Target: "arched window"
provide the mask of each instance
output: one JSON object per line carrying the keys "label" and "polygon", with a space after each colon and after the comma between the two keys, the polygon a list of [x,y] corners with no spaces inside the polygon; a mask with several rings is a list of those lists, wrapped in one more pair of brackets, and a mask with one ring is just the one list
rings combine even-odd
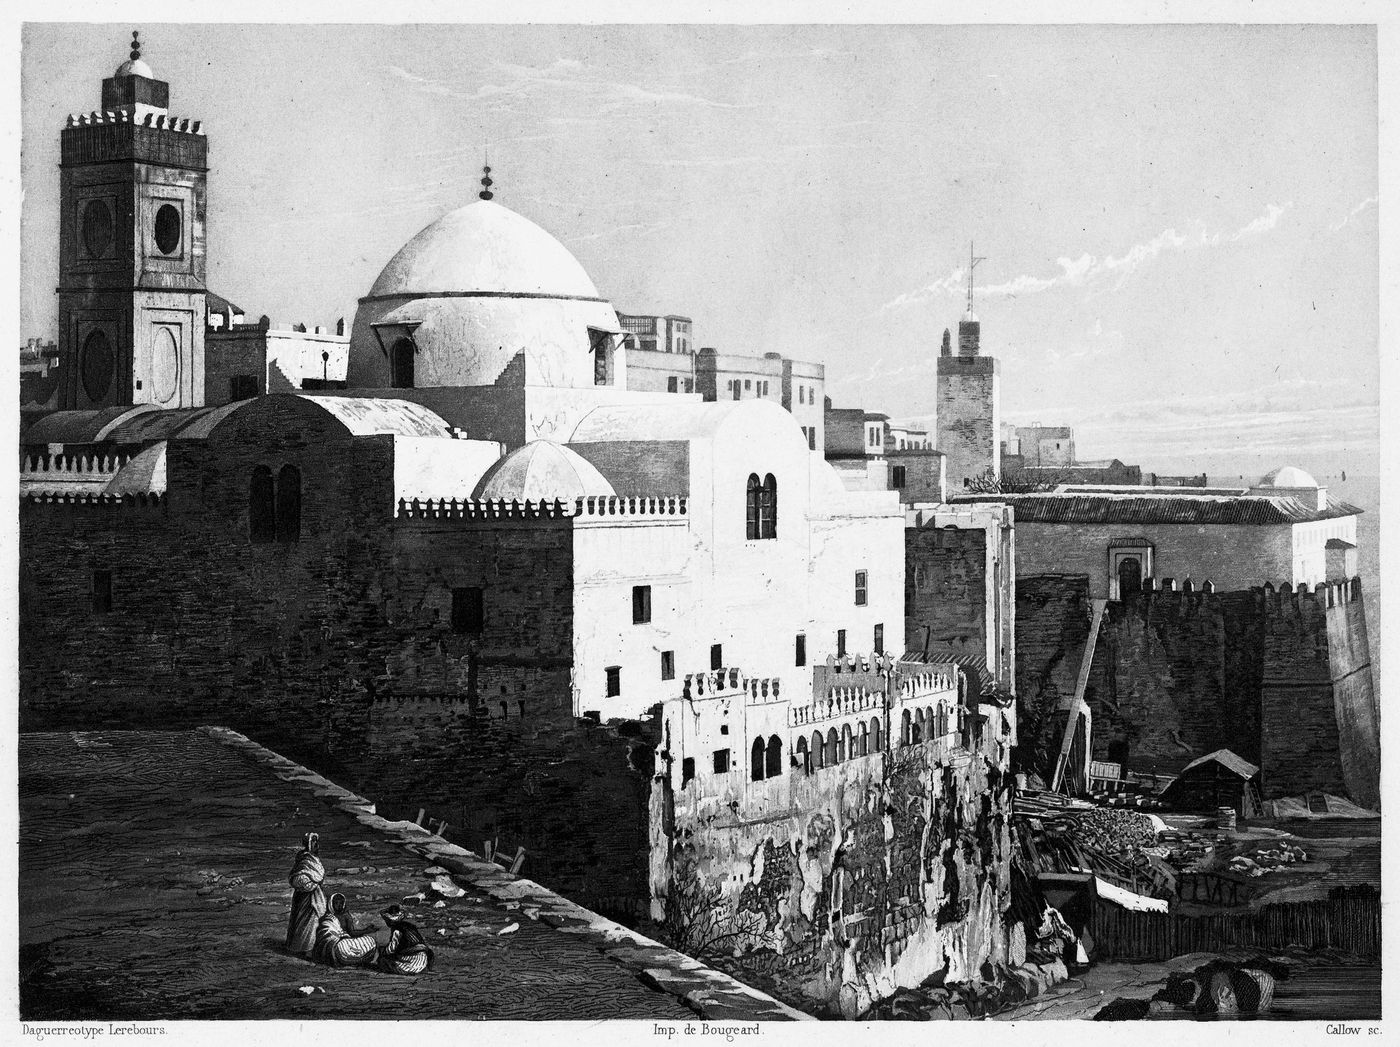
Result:
{"label": "arched window", "polygon": [[864,756],[869,755],[870,751],[869,745],[870,739],[870,734],[868,725],[862,723],[860,728],[859,747],[859,755]]}
{"label": "arched window", "polygon": [[794,759],[797,765],[803,768],[806,773],[810,774],[812,769],[807,739],[803,736],[798,739],[794,752]]}
{"label": "arched window", "polygon": [[747,482],[746,497],[746,539],[755,540],[759,538],[759,507],[761,496],[761,482],[757,474],[750,474]]}
{"label": "arched window", "polygon": [[760,496],[759,513],[759,537],[763,539],[776,539],[777,499],[777,486],[775,477],[771,474],[767,474],[763,482]]}
{"label": "arched window", "polygon": [[832,727],[828,732],[826,746],[827,746],[828,764],[833,765],[838,764],[842,759],[842,755],[839,748],[839,739],[836,728]]}
{"label": "arched window", "polygon": [[911,722],[911,733],[910,740],[912,744],[918,744],[923,741],[924,729],[924,714],[922,710],[916,710]]}
{"label": "arched window", "polygon": [[390,350],[391,386],[395,388],[415,388],[415,345],[408,337],[401,337],[394,342]]}
{"label": "arched window", "polygon": [[911,718],[909,710],[905,709],[902,714],[901,719],[901,745],[906,746],[910,744],[911,736]]}
{"label": "arched window", "polygon": [[879,753],[882,749],[882,733],[881,722],[878,717],[874,717],[870,722],[870,727],[872,746],[872,752]]}
{"label": "arched window", "polygon": [[751,781],[760,781],[764,780],[765,762],[765,746],[764,741],[761,737],[754,740],[751,751]]}
{"label": "arched window", "polygon": [[301,494],[300,471],[294,466],[285,464],[278,474],[276,496],[276,537],[279,542],[294,542],[299,540],[301,529]]}
{"label": "arched window", "polygon": [[782,743],[780,738],[775,735],[768,739],[766,754],[766,777],[770,778],[780,776],[782,772]]}
{"label": "arched window", "polygon": [[858,755],[856,748],[852,731],[850,725],[848,724],[843,726],[842,730],[840,751],[842,759],[851,759]]}
{"label": "arched window", "polygon": [[827,764],[825,747],[822,735],[820,731],[814,731],[811,741],[811,750],[813,763],[816,769],[824,768]]}
{"label": "arched window", "polygon": [[276,536],[274,483],[271,471],[267,466],[258,466],[253,471],[249,486],[249,504],[248,508],[249,528],[249,537],[252,542],[272,542]]}

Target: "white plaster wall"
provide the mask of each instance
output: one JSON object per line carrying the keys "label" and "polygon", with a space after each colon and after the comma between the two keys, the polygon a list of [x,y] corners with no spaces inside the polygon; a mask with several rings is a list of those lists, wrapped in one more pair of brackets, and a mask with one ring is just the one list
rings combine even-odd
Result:
{"label": "white plaster wall", "polygon": [[1342,518],[1297,524],[1293,528],[1293,548],[1292,585],[1305,584],[1313,586],[1326,581],[1326,542],[1334,537],[1357,545],[1356,534],[1357,517],[1351,516]]}
{"label": "white plaster wall", "polygon": [[[576,714],[597,710],[603,720],[641,716],[654,704],[679,693],[680,678],[698,668],[699,647],[693,635],[692,535],[684,518],[653,522],[644,517],[610,522],[576,518],[574,533],[575,557],[574,620],[574,703]],[[651,585],[651,622],[633,623],[632,590],[635,585]],[[661,651],[676,651],[676,680],[662,681]],[[606,668],[620,666],[620,695],[607,697]]]}
{"label": "white plaster wall", "polygon": [[[690,484],[683,557],[669,536],[654,543],[645,525],[620,531],[615,540],[589,536],[588,525],[576,525],[576,693],[582,709],[600,708],[604,715],[639,715],[655,701],[654,691],[631,692],[629,672],[660,687],[660,650],[676,651],[676,694],[686,673],[709,672],[711,644],[722,644],[722,665],[741,669],[747,676],[779,678],[786,694],[810,694],[812,664],[834,652],[836,628],[847,627],[850,652],[870,652],[874,623],[884,623],[886,650],[899,655],[903,647],[903,515],[893,492],[852,496],[826,476],[819,488],[821,505],[813,505],[812,469],[827,466],[808,451],[795,418],[774,403],[752,401],[702,407],[698,417],[724,418],[710,429],[690,434]],[[777,479],[777,538],[748,540],[745,527],[747,479],[751,473]],[[631,416],[613,415],[604,430],[591,430],[586,439],[675,439],[679,433],[662,412],[642,410]],[[648,629],[631,624],[631,586],[653,578],[653,621]],[[604,709],[591,703],[605,692],[601,681],[606,665],[623,666],[622,697]],[[870,572],[869,605],[854,606],[854,572],[859,568]],[[795,636],[807,634],[806,666],[795,666]],[[685,587],[683,603],[671,604],[676,587]]]}
{"label": "white plaster wall", "polygon": [[1294,541],[1291,526],[1152,524],[1046,524],[1017,520],[1017,572],[1024,577],[1045,574],[1086,574],[1090,580],[1090,597],[1108,598],[1108,546],[1110,541],[1143,537],[1154,543],[1154,576],[1174,579],[1178,586],[1189,576],[1198,588],[1208,579],[1221,591],[1239,590],[1271,582],[1276,585],[1294,580]]}
{"label": "white plaster wall", "polygon": [[[389,362],[371,325],[396,310],[396,318],[420,321],[413,335],[419,349],[415,362],[415,387],[483,386],[493,384],[516,354],[523,350],[527,358],[527,384],[583,388],[595,385],[588,328],[617,332],[616,313],[607,302],[546,298],[451,297],[414,299],[412,294],[360,303],[352,330],[347,380],[350,387],[382,388],[391,385]],[[625,353],[614,352],[614,387],[625,388]]]}
{"label": "white plaster wall", "polygon": [[395,506],[399,499],[448,499],[467,500],[483,475],[504,453],[502,445],[496,442],[425,437],[396,436],[394,440],[394,470]]}

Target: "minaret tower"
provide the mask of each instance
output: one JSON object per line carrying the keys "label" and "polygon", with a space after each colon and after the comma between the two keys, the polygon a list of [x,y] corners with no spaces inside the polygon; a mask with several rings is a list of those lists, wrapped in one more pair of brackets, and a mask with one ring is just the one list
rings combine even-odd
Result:
{"label": "minaret tower", "polygon": [[967,309],[958,326],[957,353],[953,353],[949,331],[945,330],[937,368],[936,447],[945,454],[946,480],[950,493],[957,494],[975,480],[1000,477],[1000,451],[999,360],[980,354],[980,324],[974,311],[973,274],[976,264],[985,259],[976,256],[974,251],[970,256]]}
{"label": "minaret tower", "polygon": [[133,33],[130,56],[102,86],[102,110],[70,117],[61,135],[59,338],[61,376],[60,405],[69,410],[150,403],[165,408],[202,406],[204,399],[207,141],[198,122],[168,114],[169,88],[141,58],[139,34]]}

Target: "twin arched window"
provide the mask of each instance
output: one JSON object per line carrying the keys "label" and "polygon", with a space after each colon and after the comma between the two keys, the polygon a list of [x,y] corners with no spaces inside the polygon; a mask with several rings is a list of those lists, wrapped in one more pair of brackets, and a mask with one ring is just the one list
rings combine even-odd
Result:
{"label": "twin arched window", "polygon": [[782,774],[782,741],[775,735],[768,739],[766,746],[763,737],[756,738],[751,749],[751,781],[757,781],[778,776]]}
{"label": "twin arched window", "polygon": [[751,540],[776,539],[777,491],[776,478],[771,473],[766,475],[761,482],[756,473],[749,475],[746,494],[746,539]]}
{"label": "twin arched window", "polygon": [[301,494],[300,471],[293,465],[284,465],[275,479],[270,468],[261,465],[254,469],[249,486],[249,538],[256,543],[298,541],[300,536],[301,508]]}

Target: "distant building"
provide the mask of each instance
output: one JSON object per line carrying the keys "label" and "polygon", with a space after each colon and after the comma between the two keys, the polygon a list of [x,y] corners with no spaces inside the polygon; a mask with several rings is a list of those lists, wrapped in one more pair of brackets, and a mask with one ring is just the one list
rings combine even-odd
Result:
{"label": "distant building", "polygon": [[1356,544],[1356,523],[1360,510],[1349,504],[1329,501],[1326,490],[1303,471],[1292,467],[1275,471],[1248,488],[1164,488],[1062,484],[1050,492],[953,497],[954,502],[992,501],[1011,505],[1015,512],[1019,575],[1081,574],[1089,578],[1089,597],[1118,600],[1153,579],[1181,585],[1188,579],[1198,588],[1208,581],[1218,591],[1237,591],[1264,584],[1312,585],[1349,580],[1356,560],[1345,548]]}
{"label": "distant building", "polygon": [[1076,464],[1073,430],[1067,426],[1044,426],[1037,423],[1031,426],[1016,428],[1016,446],[1023,465],[1032,467],[1065,466]]}
{"label": "distant building", "polygon": [[692,334],[692,320],[687,317],[668,315],[636,315],[617,313],[618,323],[625,335],[629,348],[635,348],[647,352],[659,352],[684,355],[694,353],[695,349]]}
{"label": "distant building", "polygon": [[206,353],[204,403],[211,406],[232,402],[267,393],[344,388],[348,363],[349,341],[344,320],[338,321],[333,332],[320,325],[309,329],[303,324],[273,324],[266,315],[250,322],[241,309],[209,291],[205,336]]}
{"label": "distant building", "polygon": [[952,352],[950,331],[945,330],[937,368],[936,447],[947,456],[947,482],[953,490],[968,488],[975,479],[1000,476],[1000,361],[980,353],[980,323],[970,310],[959,324],[958,349],[956,356]]}
{"label": "distant building", "polygon": [[32,337],[20,351],[19,371],[20,379],[20,401],[22,405],[42,406],[48,404],[58,391],[60,357],[57,344],[51,341],[46,344]]}

